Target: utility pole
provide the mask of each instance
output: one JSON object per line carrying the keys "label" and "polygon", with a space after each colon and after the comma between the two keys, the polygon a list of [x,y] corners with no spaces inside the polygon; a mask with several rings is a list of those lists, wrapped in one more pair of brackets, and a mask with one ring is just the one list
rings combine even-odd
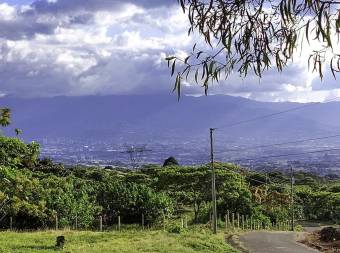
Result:
{"label": "utility pole", "polygon": [[291,166],[291,194],[291,231],[294,231],[294,194],[293,196],[294,192],[294,185],[295,181],[293,173],[293,167]]}
{"label": "utility pole", "polygon": [[213,139],[213,133],[215,129],[214,128],[210,128],[210,137],[211,155],[211,160],[212,178],[212,205],[213,217],[212,221],[213,229],[213,233],[216,234],[217,232],[217,215],[216,196],[216,178],[214,164],[214,158]]}

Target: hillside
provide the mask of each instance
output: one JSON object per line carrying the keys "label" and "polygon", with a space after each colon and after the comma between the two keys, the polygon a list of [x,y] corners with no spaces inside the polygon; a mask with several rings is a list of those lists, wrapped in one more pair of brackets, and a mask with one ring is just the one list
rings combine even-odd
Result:
{"label": "hillside", "polygon": [[[118,138],[141,140],[152,139],[156,141],[161,138],[190,139],[205,136],[209,127],[218,127],[299,106],[295,103],[266,103],[253,101],[242,98],[226,96],[185,97],[178,103],[175,96],[103,96],[69,97],[39,98],[30,99],[10,98],[1,98],[0,106],[9,106],[13,111],[13,127],[18,127],[24,130],[24,139],[54,138],[63,137],[99,139]],[[241,138],[262,139],[289,139],[299,137],[307,137],[326,134],[332,132],[340,131],[340,120],[337,116],[340,112],[340,103],[330,103],[311,106],[302,109],[287,113],[274,118],[269,118],[229,128],[225,131],[221,131],[221,135],[230,140],[237,140]]]}

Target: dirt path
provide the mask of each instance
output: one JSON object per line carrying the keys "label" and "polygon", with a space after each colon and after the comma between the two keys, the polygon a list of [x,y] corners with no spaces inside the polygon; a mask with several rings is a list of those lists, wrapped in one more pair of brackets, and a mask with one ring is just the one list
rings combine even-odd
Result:
{"label": "dirt path", "polygon": [[246,248],[252,253],[315,253],[320,252],[314,249],[311,249],[304,245],[296,242],[297,235],[301,235],[301,233],[285,232],[274,232],[258,231],[256,232],[250,232],[240,236],[239,238],[242,245]]}

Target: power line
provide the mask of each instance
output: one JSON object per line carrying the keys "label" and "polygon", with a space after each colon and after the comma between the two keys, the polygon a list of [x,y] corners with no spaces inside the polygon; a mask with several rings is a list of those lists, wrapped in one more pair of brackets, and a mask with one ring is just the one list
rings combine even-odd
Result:
{"label": "power line", "polygon": [[327,136],[315,138],[305,139],[294,141],[285,142],[281,143],[269,144],[254,146],[250,147],[246,147],[237,149],[227,149],[223,151],[219,151],[218,153],[231,152],[236,152],[241,151],[254,149],[261,148],[277,146],[281,146],[289,144],[294,144],[306,142],[311,141],[327,139],[331,138],[340,137],[340,134],[335,135]]}
{"label": "power line", "polygon": [[230,163],[235,163],[248,161],[252,161],[261,159],[274,158],[284,157],[293,156],[297,156],[307,154],[320,153],[325,152],[336,151],[340,151],[340,148],[336,148],[332,149],[328,149],[320,150],[305,152],[297,153],[287,154],[279,155],[265,156],[254,158],[241,159],[230,161]]}
{"label": "power line", "polygon": [[[262,119],[268,118],[280,115],[286,113],[298,110],[311,106],[323,104],[320,102],[316,102],[318,103],[310,103],[295,107],[285,110],[269,114],[256,117],[250,119],[237,122],[226,125],[223,126],[218,128],[219,129],[231,127],[247,123],[255,121]],[[340,98],[338,97],[333,98],[328,100],[326,100],[322,103],[326,103],[334,101]]]}
{"label": "power line", "polygon": [[251,178],[250,177],[249,175],[244,175],[241,173],[228,168],[223,168],[225,169],[232,172],[245,177],[246,178],[250,181],[256,182],[261,184],[268,185],[275,185],[275,186],[280,188],[282,189],[286,189],[286,187],[276,185],[278,184],[276,183],[272,183],[268,184],[268,182],[266,182],[259,180]]}

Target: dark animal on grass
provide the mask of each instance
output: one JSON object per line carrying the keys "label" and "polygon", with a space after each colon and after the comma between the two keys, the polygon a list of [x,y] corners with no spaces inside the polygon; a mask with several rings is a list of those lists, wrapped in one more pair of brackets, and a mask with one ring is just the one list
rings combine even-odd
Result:
{"label": "dark animal on grass", "polygon": [[56,239],[56,248],[61,249],[63,249],[65,242],[65,237],[63,236],[58,236]]}

